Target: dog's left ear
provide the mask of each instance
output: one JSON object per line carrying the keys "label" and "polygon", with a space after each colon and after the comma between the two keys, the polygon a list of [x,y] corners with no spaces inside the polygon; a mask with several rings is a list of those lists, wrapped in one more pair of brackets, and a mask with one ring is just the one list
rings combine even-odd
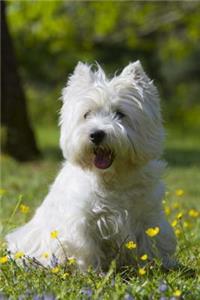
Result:
{"label": "dog's left ear", "polygon": [[146,108],[146,112],[151,116],[151,118],[155,120],[159,115],[160,117],[160,105],[159,94],[157,89],[153,82],[146,74],[139,60],[137,62],[131,63],[123,69],[122,73],[118,77],[127,83],[130,87],[132,86],[133,88],[129,90],[133,92],[133,97],[135,97],[135,90],[137,90],[138,95],[136,100],[140,101],[140,106],[142,106],[144,111],[144,107]]}
{"label": "dog's left ear", "polygon": [[120,75],[121,77],[125,77],[130,78],[130,77],[138,83],[143,81],[144,82],[150,82],[150,80],[149,78],[144,71],[140,61],[138,59],[136,62],[132,63],[125,67]]}

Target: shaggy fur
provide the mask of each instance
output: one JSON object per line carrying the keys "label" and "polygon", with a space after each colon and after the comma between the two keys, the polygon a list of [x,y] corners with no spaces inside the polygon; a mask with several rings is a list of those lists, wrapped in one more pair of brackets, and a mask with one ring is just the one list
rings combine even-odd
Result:
{"label": "shaggy fur", "polygon": [[[129,265],[133,263],[133,257],[132,252],[124,247],[124,243],[130,240],[137,242],[137,255],[147,254],[150,259],[156,256],[160,258],[164,266],[168,268],[174,266],[175,262],[172,256],[175,251],[176,241],[172,228],[166,220],[162,208],[162,198],[164,194],[164,184],[159,180],[166,165],[160,160],[164,135],[158,93],[153,83],[144,72],[141,63],[137,61],[128,65],[118,76],[108,79],[99,65],[96,71],[86,64],[79,63],[63,91],[62,96],[63,104],[60,118],[61,134],[60,143],[65,160],[62,168],[44,201],[30,221],[6,236],[10,252],[23,251],[28,257],[34,257],[44,265],[51,265],[52,254],[57,257],[59,263],[64,263],[68,257],[74,257],[80,269],[84,271],[91,265],[98,270],[107,270],[112,259],[116,258],[119,266]],[[144,232],[147,228],[156,226],[160,228],[159,234],[152,239]],[[58,240],[51,238],[50,231],[58,230]],[[94,138],[93,134],[100,131],[105,136]],[[49,253],[49,259],[43,257],[44,251]],[[156,242],[156,247],[152,245],[152,240]]]}

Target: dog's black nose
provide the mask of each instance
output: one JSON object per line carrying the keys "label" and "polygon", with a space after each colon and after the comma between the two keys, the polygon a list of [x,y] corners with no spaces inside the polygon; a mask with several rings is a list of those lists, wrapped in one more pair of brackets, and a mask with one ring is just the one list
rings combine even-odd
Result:
{"label": "dog's black nose", "polygon": [[90,139],[95,145],[99,145],[103,140],[106,134],[105,133],[103,130],[99,130],[92,132],[90,135]]}

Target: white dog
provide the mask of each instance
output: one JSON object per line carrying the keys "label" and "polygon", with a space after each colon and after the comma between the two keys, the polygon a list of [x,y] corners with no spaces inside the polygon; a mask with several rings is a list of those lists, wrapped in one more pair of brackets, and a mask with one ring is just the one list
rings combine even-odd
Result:
{"label": "white dog", "polygon": [[[25,225],[7,235],[8,249],[13,253],[21,250],[29,257],[34,257],[44,265],[50,265],[52,256],[57,257],[59,263],[64,263],[69,256],[75,258],[80,269],[84,271],[91,265],[98,270],[106,270],[114,258],[120,267],[133,264],[133,252],[126,248],[123,244],[129,241],[134,241],[137,246],[135,253],[139,256],[147,253],[149,259],[159,257],[165,267],[170,268],[176,263],[172,256],[176,247],[176,241],[172,228],[166,220],[162,208],[162,198],[164,194],[164,186],[160,180],[165,164],[160,160],[164,135],[158,93],[153,83],[144,72],[141,63],[137,61],[128,65],[118,76],[108,79],[99,65],[95,72],[87,64],[79,63],[65,88],[62,95],[63,104],[60,117],[61,133],[60,143],[65,160],[62,168],[43,203],[37,210],[33,218]],[[159,233],[153,238],[148,236],[145,231],[153,227],[159,227]],[[59,234],[56,239],[51,239],[51,231],[55,231]],[[48,258],[42,255],[47,252]]]}

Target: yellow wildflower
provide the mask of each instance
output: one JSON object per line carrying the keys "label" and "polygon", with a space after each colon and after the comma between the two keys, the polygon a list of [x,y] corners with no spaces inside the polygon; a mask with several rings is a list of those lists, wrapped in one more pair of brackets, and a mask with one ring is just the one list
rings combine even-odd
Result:
{"label": "yellow wildflower", "polygon": [[55,267],[51,269],[51,272],[54,273],[58,273],[60,269],[58,268],[60,267]]}
{"label": "yellow wildflower", "polygon": [[177,189],[175,192],[176,196],[180,197],[184,195],[185,193],[183,189]]}
{"label": "yellow wildflower", "polygon": [[0,196],[4,196],[6,194],[6,190],[1,188],[0,189]]}
{"label": "yellow wildflower", "polygon": [[4,257],[0,257],[0,263],[3,264],[7,262],[8,262],[8,256],[2,256]]}
{"label": "yellow wildflower", "polygon": [[76,263],[76,259],[72,257],[70,258],[68,258],[68,264],[71,265],[75,264]]}
{"label": "yellow wildflower", "polygon": [[177,224],[178,223],[177,220],[175,220],[171,223],[172,227],[175,227]]}
{"label": "yellow wildflower", "polygon": [[131,250],[136,248],[137,247],[136,243],[133,242],[135,241],[130,241],[126,243],[125,246],[127,249]]}
{"label": "yellow wildflower", "polygon": [[159,232],[160,231],[159,227],[155,227],[153,228],[149,228],[145,231],[148,236],[152,237],[156,236]]}
{"label": "yellow wildflower", "polygon": [[21,212],[25,214],[29,212],[30,209],[29,206],[22,204],[21,204],[19,208]]}
{"label": "yellow wildflower", "polygon": [[180,229],[176,229],[175,232],[176,236],[179,236],[181,234],[181,230]]}
{"label": "yellow wildflower", "polygon": [[183,217],[183,213],[181,212],[177,214],[176,217],[177,219],[181,219]]}
{"label": "yellow wildflower", "polygon": [[44,252],[42,255],[42,257],[46,259],[49,258],[49,253],[48,252]]}
{"label": "yellow wildflower", "polygon": [[14,257],[15,259],[19,259],[23,257],[25,255],[23,251],[19,251],[15,253]]}
{"label": "yellow wildflower", "polygon": [[146,274],[146,270],[143,268],[139,268],[138,273],[140,273],[138,274],[142,276]]}
{"label": "yellow wildflower", "polygon": [[174,210],[175,209],[178,209],[180,206],[181,205],[177,202],[176,201],[173,205]]}
{"label": "yellow wildflower", "polygon": [[183,226],[184,228],[188,228],[192,227],[192,224],[186,221],[183,222]]}
{"label": "yellow wildflower", "polygon": [[56,239],[58,236],[58,232],[59,231],[55,230],[51,232],[50,235],[52,239]]}
{"label": "yellow wildflower", "polygon": [[173,295],[176,297],[180,297],[182,293],[181,291],[177,289],[177,290],[174,291]]}
{"label": "yellow wildflower", "polygon": [[169,215],[171,213],[171,209],[170,208],[166,206],[164,209],[166,215]]}
{"label": "yellow wildflower", "polygon": [[143,255],[139,258],[144,261],[148,259],[148,255],[146,254]]}
{"label": "yellow wildflower", "polygon": [[65,272],[61,277],[62,279],[66,279],[70,274],[67,272]]}
{"label": "yellow wildflower", "polygon": [[188,213],[189,216],[195,218],[199,216],[199,212],[198,211],[194,209],[190,209]]}

